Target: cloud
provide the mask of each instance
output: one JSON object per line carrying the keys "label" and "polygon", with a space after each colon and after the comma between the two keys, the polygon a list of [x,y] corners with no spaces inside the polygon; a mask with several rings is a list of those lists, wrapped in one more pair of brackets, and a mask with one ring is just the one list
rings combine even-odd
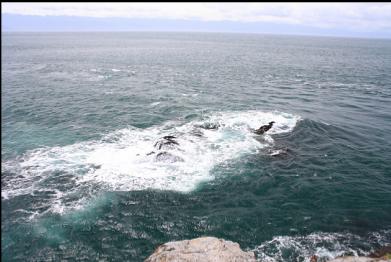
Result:
{"label": "cloud", "polygon": [[70,16],[93,17],[113,17],[155,19],[171,19],[205,21],[261,22],[270,22],[279,24],[300,25],[309,25],[321,28],[342,28],[358,31],[367,31],[384,29],[391,30],[391,3],[386,3],[2,3],[2,13],[13,14],[45,16]]}

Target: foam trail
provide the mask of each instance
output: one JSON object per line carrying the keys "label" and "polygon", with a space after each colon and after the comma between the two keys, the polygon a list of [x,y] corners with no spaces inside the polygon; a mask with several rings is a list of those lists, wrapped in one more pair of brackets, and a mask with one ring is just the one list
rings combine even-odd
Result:
{"label": "foam trail", "polygon": [[342,256],[366,256],[374,251],[374,247],[379,248],[390,244],[391,230],[382,230],[384,231],[370,233],[365,236],[360,236],[349,233],[325,233],[323,232],[315,233],[305,236],[296,236],[292,237],[288,236],[278,236],[269,241],[263,243],[252,250],[256,255],[258,261],[272,262],[283,261],[301,261],[310,262],[311,256],[316,255],[319,262],[326,261]]}
{"label": "foam trail", "polygon": [[[183,124],[175,122],[168,122],[161,126],[157,126],[144,129],[130,128],[119,130],[105,136],[99,140],[84,142],[61,147],[41,148],[28,152],[18,159],[2,163],[3,169],[15,175],[8,175],[3,178],[2,198],[10,198],[20,195],[28,194],[33,195],[40,191],[49,192],[51,197],[50,212],[64,213],[68,208],[80,208],[93,196],[102,191],[126,191],[151,189],[187,192],[194,190],[200,182],[214,179],[210,171],[217,164],[239,157],[244,154],[254,152],[274,142],[270,135],[292,131],[300,117],[295,115],[277,112],[244,111],[246,112],[225,112],[208,115],[202,119]],[[174,135],[179,146],[164,150],[168,159],[157,160],[158,151],[154,146],[157,141],[167,135]],[[265,141],[261,143],[249,129],[256,128],[273,120],[276,123],[266,136]],[[220,127],[217,129],[206,129],[201,126],[211,124]]]}

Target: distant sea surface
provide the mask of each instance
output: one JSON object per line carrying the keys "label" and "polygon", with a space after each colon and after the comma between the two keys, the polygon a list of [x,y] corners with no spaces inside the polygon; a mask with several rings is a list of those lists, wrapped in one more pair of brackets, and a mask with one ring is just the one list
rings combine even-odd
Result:
{"label": "distant sea surface", "polygon": [[[243,249],[254,251],[258,259],[264,261],[307,261],[314,253],[323,261],[342,255],[366,255],[391,242],[391,40],[238,34],[190,33],[2,33],[1,145],[2,149],[1,176],[1,258],[5,261],[143,261],[161,243],[205,236],[212,236],[238,242]],[[251,130],[275,120],[274,126],[265,135],[256,135]],[[162,137],[175,136],[173,144]]]}

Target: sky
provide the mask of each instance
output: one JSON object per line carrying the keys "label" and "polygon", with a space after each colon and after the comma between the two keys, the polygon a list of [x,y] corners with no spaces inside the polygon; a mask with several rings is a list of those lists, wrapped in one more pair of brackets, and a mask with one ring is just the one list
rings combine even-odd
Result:
{"label": "sky", "polygon": [[6,32],[13,31],[125,31],[164,31],[260,33],[315,35],[357,37],[391,38],[391,3],[266,3],[202,3],[198,2],[194,3],[124,3],[120,2],[114,3],[22,3],[2,2],[2,31]]}

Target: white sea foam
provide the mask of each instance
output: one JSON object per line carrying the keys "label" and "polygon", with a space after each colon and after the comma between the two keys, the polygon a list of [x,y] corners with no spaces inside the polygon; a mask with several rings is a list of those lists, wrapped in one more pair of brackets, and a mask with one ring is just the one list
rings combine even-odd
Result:
{"label": "white sea foam", "polygon": [[281,154],[285,152],[284,151],[279,149],[280,150],[275,150],[271,151],[270,155],[272,156],[276,156]]}
{"label": "white sea foam", "polygon": [[154,102],[149,105],[152,106],[152,107],[160,104],[162,102]]}
{"label": "white sea foam", "polygon": [[[171,122],[145,129],[130,128],[119,130],[105,136],[100,140],[89,141],[61,147],[41,148],[28,152],[20,159],[2,163],[3,168],[18,175],[9,177],[2,189],[2,198],[10,198],[18,195],[33,194],[38,190],[57,190],[51,196],[50,212],[64,213],[68,208],[80,208],[91,197],[101,191],[126,191],[152,189],[188,192],[195,189],[200,182],[213,179],[211,169],[217,164],[239,157],[244,154],[254,152],[274,142],[270,135],[274,134],[292,131],[300,117],[295,115],[277,112],[244,111],[246,112],[229,112],[215,113],[204,117],[204,119],[183,124]],[[169,153],[167,161],[157,160],[156,155],[164,149],[159,150],[153,146],[165,135],[174,135],[179,146],[164,150]],[[261,142],[256,139],[258,136],[249,131],[273,120],[277,122]],[[207,123],[218,125],[219,129],[204,129],[199,127]],[[69,204],[66,199],[74,199]],[[55,181],[61,178],[61,184]]]}
{"label": "white sea foam", "polygon": [[110,70],[113,72],[120,72],[122,70],[118,69],[113,68],[113,69]]}
{"label": "white sea foam", "polygon": [[[297,236],[293,237],[289,236],[275,236],[271,241],[266,241],[252,250],[250,250],[255,252],[258,261],[272,262],[281,261],[302,261],[309,262],[312,256],[314,255],[318,257],[318,261],[327,261],[336,257],[349,255],[352,256],[364,256],[374,251],[372,249],[374,245],[379,246],[383,246],[387,244],[387,238],[389,237],[390,231],[385,230],[380,232],[374,232],[370,233],[366,236],[360,236],[349,233],[323,233],[325,232],[314,233],[304,236]],[[357,247],[356,243],[362,243],[362,247]]]}

